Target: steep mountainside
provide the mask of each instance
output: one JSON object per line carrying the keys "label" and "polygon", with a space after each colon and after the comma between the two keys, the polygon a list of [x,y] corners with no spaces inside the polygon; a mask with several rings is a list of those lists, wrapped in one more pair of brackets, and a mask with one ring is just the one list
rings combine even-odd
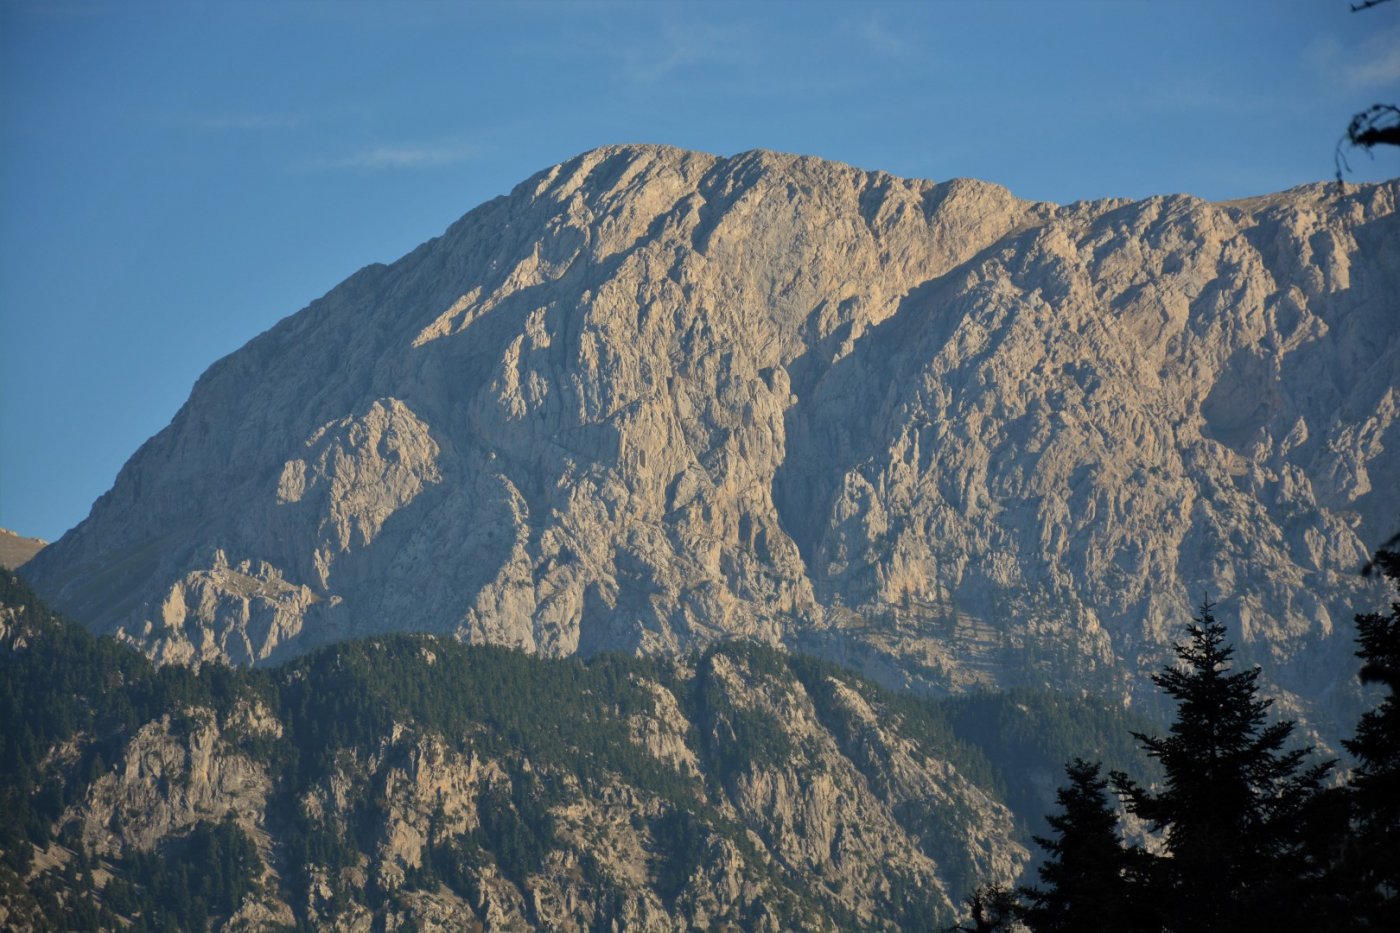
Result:
{"label": "steep mountainside", "polygon": [[935,701],[891,693],[837,667],[750,643],[721,645],[683,659],[547,659],[430,636],[396,636],[333,645],[271,670],[156,668],[137,652],[55,618],[5,571],[0,575],[0,765],[0,928],[21,930],[132,929],[389,929],[689,929],[736,924],[746,929],[925,929],[951,921],[953,904],[978,881],[1013,882],[1026,860],[1027,826],[1047,810],[1062,760],[1092,750],[1119,764],[1132,755],[1128,721],[1089,703],[1032,693]]}
{"label": "steep mountainside", "polygon": [[1309,708],[1350,670],[1350,606],[1367,602],[1354,569],[1400,519],[1399,184],[1309,188],[1219,205],[1184,196],[1056,204],[1024,202],[990,183],[911,181],[809,158],[754,151],[727,159],[653,146],[595,150],[532,177],[391,266],[372,265],[207,370],[172,423],[136,453],[87,520],[28,564],[24,573],[55,606],[99,632],[117,633],[162,661],[268,662],[369,632],[430,632],[557,655],[680,650],[736,635],[801,646],[899,683],[956,688],[976,683],[1061,682],[1140,696],[1193,605],[1207,594],[1237,629],[1244,657],[1263,661],[1291,707]]}

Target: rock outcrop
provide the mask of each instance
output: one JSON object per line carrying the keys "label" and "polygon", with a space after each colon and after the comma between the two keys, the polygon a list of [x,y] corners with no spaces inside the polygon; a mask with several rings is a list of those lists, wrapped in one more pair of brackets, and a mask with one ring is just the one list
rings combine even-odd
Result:
{"label": "rock outcrop", "polygon": [[[51,614],[0,572],[0,663],[6,707],[22,722],[0,776],[0,923],[17,930],[147,927],[230,930],[300,927],[340,929],[921,929],[953,921],[959,899],[978,882],[1015,883],[1027,864],[1028,827],[1049,800],[1024,793],[1029,774],[1049,776],[1077,742],[1102,748],[1108,736],[1053,697],[987,698],[996,708],[969,720],[965,702],[896,695],[841,668],[752,643],[724,644],[684,658],[547,659],[425,635],[367,639],[330,647],[266,672],[207,665],[199,672],[155,667],[131,648],[96,639]],[[1039,721],[1061,740],[1004,756],[987,734],[1002,725],[1020,731]],[[1110,717],[1112,729],[1127,736],[1128,722]]]}
{"label": "rock outcrop", "polygon": [[1022,201],[992,183],[908,180],[810,158],[754,151],[726,159],[659,146],[601,148],[539,173],[390,266],[370,266],[209,369],[171,424],[136,453],[84,522],[25,566],[25,576],[63,612],[171,663],[278,661],[324,643],[375,632],[420,630],[547,653],[671,651],[735,635],[804,646],[897,683],[942,688],[1033,680],[1141,696],[1194,605],[1207,595],[1237,628],[1244,658],[1264,662],[1287,708],[1308,713],[1350,666],[1352,607],[1373,602],[1354,569],[1400,522],[1400,223],[1394,207],[1400,184],[1309,187],[1220,205],[1185,196],[1054,204]]}
{"label": "rock outcrop", "polygon": [[36,538],[26,538],[4,528],[0,528],[0,568],[9,569],[14,569],[25,563],[46,546],[46,542]]}

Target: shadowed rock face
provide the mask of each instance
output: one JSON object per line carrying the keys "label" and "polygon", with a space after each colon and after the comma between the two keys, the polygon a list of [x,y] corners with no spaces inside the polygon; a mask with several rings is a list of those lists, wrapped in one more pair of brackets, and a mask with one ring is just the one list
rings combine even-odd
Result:
{"label": "shadowed rock face", "polygon": [[1027,202],[985,182],[907,180],[813,159],[753,151],[727,159],[658,146],[600,148],[536,175],[390,266],[371,266],[208,369],[171,425],[138,450],[86,521],[25,566],[25,575],[59,610],[171,662],[274,662],[321,643],[379,631],[426,631],[556,653],[670,650],[736,634],[803,645],[896,682],[948,687],[1026,679],[1136,692],[1203,594],[1220,603],[1246,658],[1264,661],[1287,702],[1304,710],[1350,669],[1351,612],[1376,600],[1354,569],[1400,519],[1400,308],[1400,185],[1314,187],[1223,205],[1180,196],[1057,205]]}

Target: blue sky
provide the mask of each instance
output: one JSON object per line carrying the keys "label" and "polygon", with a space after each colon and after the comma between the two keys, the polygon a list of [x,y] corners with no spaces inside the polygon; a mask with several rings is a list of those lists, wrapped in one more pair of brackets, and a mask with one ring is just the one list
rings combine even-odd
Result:
{"label": "blue sky", "polygon": [[[1400,100],[1400,2],[1352,15],[1345,0],[1197,3],[1186,0],[870,3],[616,3],[266,2],[163,4],[0,0],[0,526],[52,540],[81,519],[140,443],[167,424],[205,367],[371,262],[391,261],[537,170],[600,144],[654,141],[724,154],[762,147],[816,155],[907,176],[986,178],[1029,198],[1062,201],[1183,191],[1218,200],[1329,178],[1334,144],[1351,113],[1374,102]],[[1353,157],[1356,181],[1400,175],[1400,157]]]}

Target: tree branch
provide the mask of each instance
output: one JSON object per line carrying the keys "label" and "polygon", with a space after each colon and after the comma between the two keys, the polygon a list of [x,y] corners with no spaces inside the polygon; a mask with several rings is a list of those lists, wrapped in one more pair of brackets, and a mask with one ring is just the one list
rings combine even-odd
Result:
{"label": "tree branch", "polygon": [[1391,145],[1400,146],[1400,106],[1389,104],[1374,104],[1369,108],[1354,115],[1342,137],[1337,144],[1334,156],[1337,182],[1342,183],[1343,169],[1351,171],[1343,150],[1348,146],[1365,149],[1369,152],[1375,145]]}

